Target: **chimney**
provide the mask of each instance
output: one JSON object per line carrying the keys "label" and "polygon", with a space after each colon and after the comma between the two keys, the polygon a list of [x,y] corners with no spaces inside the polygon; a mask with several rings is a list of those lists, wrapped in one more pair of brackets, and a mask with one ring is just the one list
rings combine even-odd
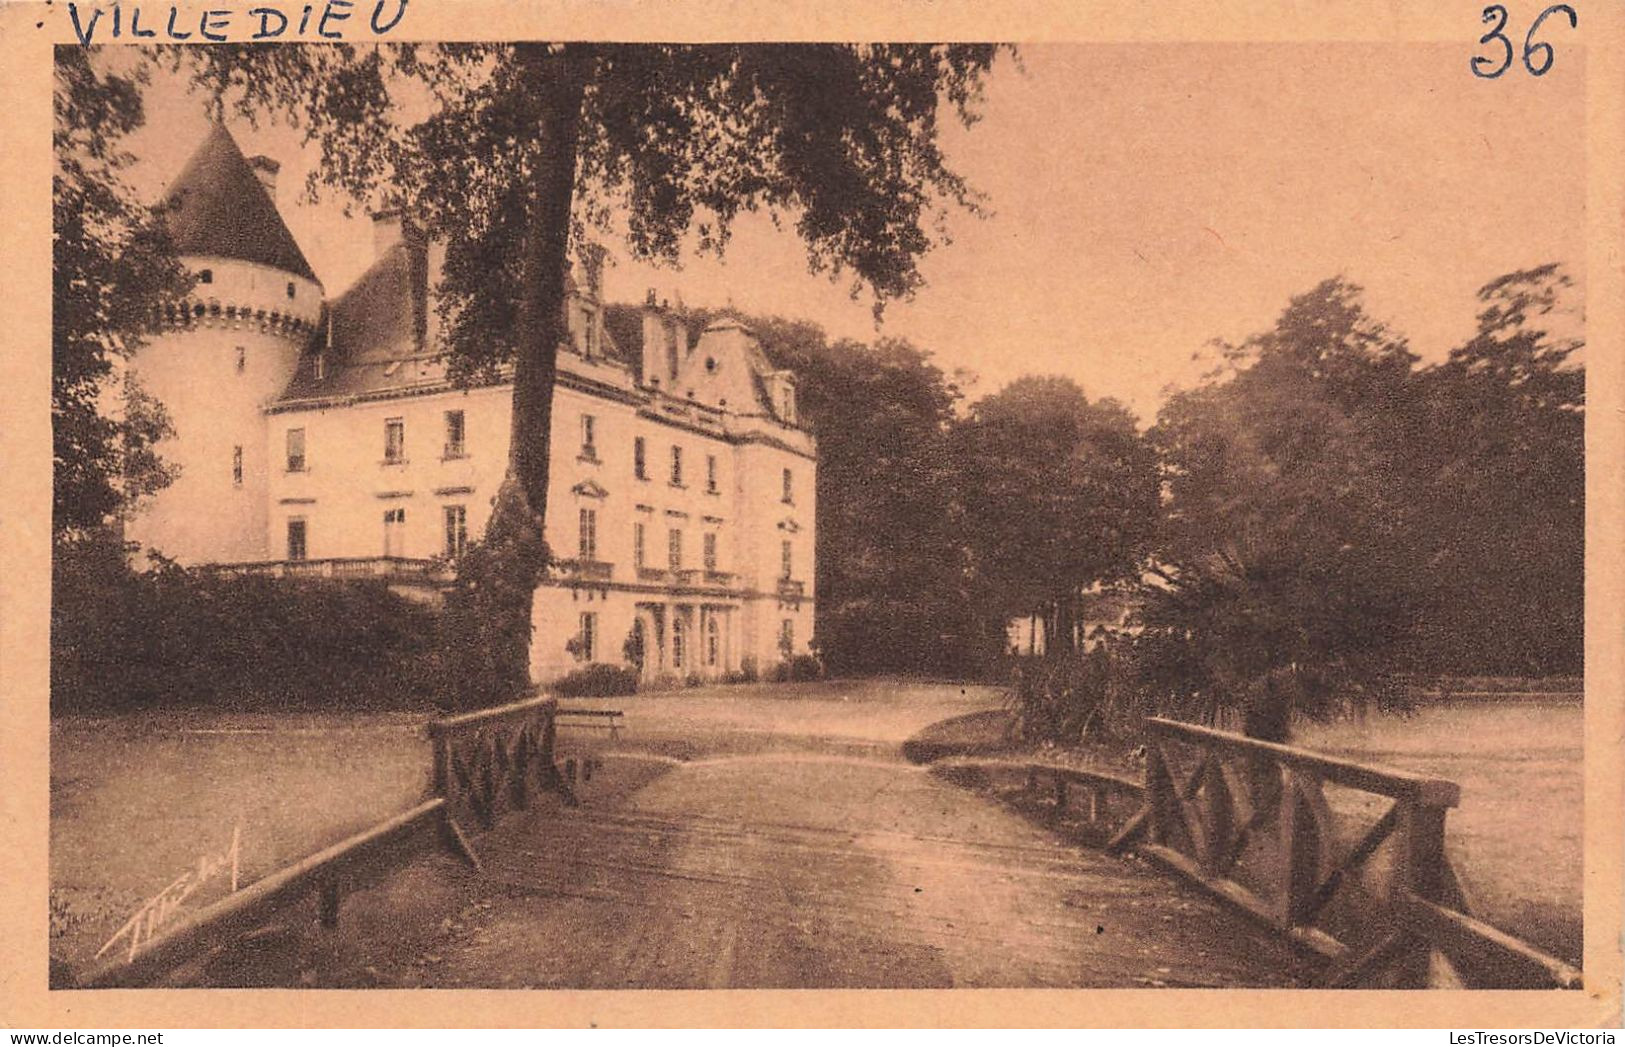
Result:
{"label": "chimney", "polygon": [[651,289],[642,312],[642,340],[640,373],[642,384],[646,387],[661,385],[663,354],[666,322]]}
{"label": "chimney", "polygon": [[247,159],[249,166],[274,203],[276,199],[276,192],[277,176],[280,169],[279,162],[265,155],[257,155]]}

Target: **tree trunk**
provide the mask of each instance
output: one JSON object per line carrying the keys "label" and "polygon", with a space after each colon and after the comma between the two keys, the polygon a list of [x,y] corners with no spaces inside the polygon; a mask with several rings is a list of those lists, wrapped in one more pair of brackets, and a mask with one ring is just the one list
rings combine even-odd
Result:
{"label": "tree trunk", "polygon": [[546,515],[550,459],[550,432],[558,347],[565,335],[564,308],[579,129],[584,93],[584,60],[574,49],[532,42],[516,45],[524,84],[537,109],[538,162],[535,170],[524,238],[515,367],[509,472],[524,492],[524,503],[540,522]]}
{"label": "tree trunk", "polygon": [[1077,648],[1076,625],[1077,600],[1074,591],[1068,590],[1058,595],[1055,600],[1055,629],[1059,652],[1071,652]]}
{"label": "tree trunk", "polygon": [[548,562],[544,531],[550,473],[551,423],[558,348],[565,335],[564,304],[579,132],[587,57],[578,48],[529,42],[515,47],[527,99],[535,108],[538,159],[533,171],[523,239],[508,473],[497,496],[482,548],[460,561],[456,588],[448,601],[455,645],[462,651],[450,661],[459,668],[447,685],[457,706],[468,707],[505,702],[530,685],[529,662],[534,595]]}

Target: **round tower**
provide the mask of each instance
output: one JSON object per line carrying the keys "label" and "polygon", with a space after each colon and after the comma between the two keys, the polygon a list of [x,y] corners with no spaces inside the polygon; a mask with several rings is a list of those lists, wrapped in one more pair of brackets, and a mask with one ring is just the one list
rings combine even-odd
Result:
{"label": "round tower", "polygon": [[246,159],[224,126],[217,124],[170,188],[163,210],[180,259],[197,281],[187,300],[166,305],[151,338],[130,364],[143,389],[163,403],[176,434],[158,447],[161,456],[180,471],[172,483],[137,509],[126,524],[126,538],[184,564],[249,562],[268,559],[268,470],[287,464],[269,446],[265,408],[282,394],[295,374],[301,354],[314,343],[322,316],[323,290],[273,203],[277,164],[264,158]]}

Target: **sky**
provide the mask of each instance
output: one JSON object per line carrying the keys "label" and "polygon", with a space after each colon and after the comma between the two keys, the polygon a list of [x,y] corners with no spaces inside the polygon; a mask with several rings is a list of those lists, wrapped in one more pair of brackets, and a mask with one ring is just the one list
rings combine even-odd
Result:
{"label": "sky", "polygon": [[[956,212],[948,223],[953,242],[923,259],[924,287],[912,301],[890,304],[877,331],[869,297],[850,298],[848,283],[810,274],[793,225],[777,231],[765,216],[743,216],[724,260],[688,256],[680,270],[630,262],[613,245],[604,291],[611,301],[641,302],[648,288],[685,303],[814,320],[835,337],[907,337],[948,372],[966,371],[973,400],[1025,374],[1061,374],[1076,380],[1091,398],[1115,397],[1149,423],[1168,389],[1191,385],[1208,366],[1198,357],[1214,337],[1235,341],[1269,327],[1291,297],[1338,273],[1366,288],[1368,309],[1408,339],[1424,360],[1438,359],[1473,331],[1477,289],[1502,273],[1557,260],[1583,280],[1585,167],[1583,53],[1566,49],[1545,77],[1474,78],[1461,44],[1138,44],[1031,45],[994,66],[975,126],[950,125],[942,142],[949,164],[987,197],[988,218]],[[347,218],[340,199],[304,202],[300,190],[316,156],[290,127],[229,124],[245,154],[266,153],[282,163],[277,203],[330,296],[342,292],[373,260],[371,230],[363,208]],[[178,81],[157,76],[148,91],[148,125],[130,137],[132,186],[155,201],[207,131],[203,100]]]}

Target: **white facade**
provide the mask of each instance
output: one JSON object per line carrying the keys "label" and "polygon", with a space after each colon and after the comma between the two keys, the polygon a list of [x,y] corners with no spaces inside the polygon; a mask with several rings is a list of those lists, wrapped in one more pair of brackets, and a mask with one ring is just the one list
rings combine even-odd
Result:
{"label": "white facade", "polygon": [[[244,565],[284,573],[344,576],[420,572],[482,535],[507,466],[512,385],[454,388],[433,343],[432,305],[421,300],[434,251],[402,241],[397,215],[379,221],[378,264],[347,293],[325,303],[318,283],[253,262],[199,254],[182,257],[193,272],[211,271],[183,310],[174,310],[133,364],[142,381],[166,406],[178,433],[159,452],[182,467],[181,477],[127,523],[126,537],[184,563]],[[651,303],[642,310],[640,351],[614,343],[590,271],[588,287],[569,294],[570,343],[561,348],[553,411],[547,539],[556,564],[534,600],[531,675],[543,683],[587,664],[641,662],[644,677],[715,677],[808,652],[813,625],[815,442],[797,423],[792,376],[771,369],[751,333],[733,322],[716,323],[692,344],[678,316]]]}

